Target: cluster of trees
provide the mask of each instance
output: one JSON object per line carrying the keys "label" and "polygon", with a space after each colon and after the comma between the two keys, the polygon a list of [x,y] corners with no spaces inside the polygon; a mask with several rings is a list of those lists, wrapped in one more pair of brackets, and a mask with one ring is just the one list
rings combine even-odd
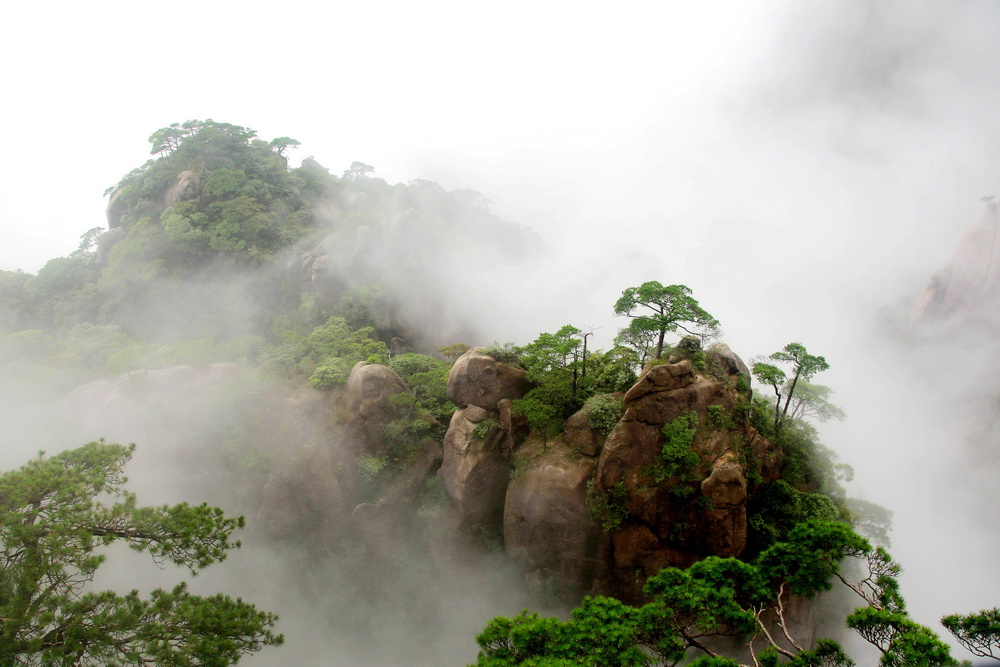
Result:
{"label": "cluster of trees", "polygon": [[700,335],[705,340],[718,334],[719,322],[699,305],[689,287],[682,285],[664,285],[651,280],[637,287],[627,288],[614,307],[615,314],[631,317],[630,325],[620,332],[612,349],[607,352],[589,349],[587,340],[594,334],[567,324],[554,333],[543,332],[532,342],[521,347],[494,345],[485,352],[497,359],[523,367],[535,387],[524,397],[515,402],[515,411],[525,417],[531,427],[545,438],[560,428],[564,421],[593,397],[627,391],[635,382],[646,358],[662,358],[666,333],[679,330]]}
{"label": "cluster of trees", "polygon": [[[812,521],[797,525],[782,542],[774,544],[749,563],[733,558],[709,557],[684,570],[668,567],[649,579],[644,590],[650,601],[638,608],[604,596],[587,597],[564,621],[524,611],[516,617],[495,617],[476,638],[481,650],[476,665],[486,667],[613,665],[636,667],[687,664],[693,667],[778,667],[853,667],[855,663],[834,639],[819,639],[810,647],[795,637],[788,606],[792,596],[810,600],[839,581],[863,603],[847,616],[845,623],[880,652],[879,667],[944,667],[957,664],[948,647],[932,630],[915,622],[908,614],[898,581],[900,567],[883,547],[874,547],[842,522]],[[1000,610],[994,609],[964,616],[949,616],[942,621],[960,643],[979,655],[1000,659]],[[846,559],[857,559],[864,564],[864,575],[852,579],[841,563]]]}

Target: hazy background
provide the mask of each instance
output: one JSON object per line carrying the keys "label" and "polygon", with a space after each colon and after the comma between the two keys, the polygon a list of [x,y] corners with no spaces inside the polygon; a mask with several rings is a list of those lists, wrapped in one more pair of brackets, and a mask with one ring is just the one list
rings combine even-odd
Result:
{"label": "hazy background", "polygon": [[510,288],[502,303],[476,303],[485,340],[524,342],[567,323],[598,328],[604,347],[620,325],[610,314],[621,289],[652,279],[689,285],[704,307],[721,320],[727,341],[742,357],[770,353],[793,339],[826,356],[834,368],[819,380],[833,387],[850,420],[824,429],[827,442],[858,470],[852,491],[896,511],[893,553],[907,567],[903,588],[919,621],[1000,604],[995,518],[1000,504],[990,473],[997,465],[963,452],[964,400],[989,386],[995,361],[950,340],[918,348],[890,346],[873,324],[876,311],[917,294],[983,208],[979,197],[999,193],[1000,5],[986,1],[799,2],[631,3],[508,2],[487,6],[466,2],[284,3],[210,2],[196,8],[119,2],[20,4],[5,11],[8,32],[0,46],[5,104],[1,108],[5,159],[0,162],[0,268],[36,271],[47,259],[72,252],[82,232],[105,223],[103,191],[148,158],[147,135],[173,122],[204,117],[254,128],[265,139],[286,135],[302,141],[290,162],[312,155],[336,174],[360,159],[390,182],[424,179],[484,193],[503,218],[536,231],[554,254]]}

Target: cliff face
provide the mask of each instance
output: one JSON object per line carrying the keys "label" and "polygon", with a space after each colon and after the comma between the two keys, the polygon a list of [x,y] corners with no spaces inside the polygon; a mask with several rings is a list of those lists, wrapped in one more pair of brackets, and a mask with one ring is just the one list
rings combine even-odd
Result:
{"label": "cliff face", "polygon": [[[529,584],[570,600],[590,590],[611,593],[627,599],[639,599],[645,578],[668,566],[685,566],[708,555],[738,556],[746,550],[748,487],[778,479],[781,453],[750,427],[739,425],[737,379],[743,364],[723,345],[707,353],[704,373],[697,371],[687,358],[651,368],[623,397],[624,414],[606,437],[590,425],[586,408],[569,419],[563,434],[526,439],[513,418],[502,416],[504,399],[517,398],[527,388],[508,379],[517,370],[470,350],[454,367],[448,393],[459,404],[475,399],[486,405],[471,404],[456,413],[445,441],[444,463],[439,473],[467,528],[499,533],[496,522],[501,515],[505,551],[521,568]],[[475,425],[486,419],[496,420],[477,435]]]}
{"label": "cliff face", "polygon": [[979,470],[996,470],[995,452],[1000,451],[1000,412],[997,401],[998,389],[994,379],[1000,367],[1000,347],[997,343],[1000,330],[1000,206],[991,200],[981,217],[966,230],[945,267],[933,275],[930,283],[914,302],[906,334],[911,343],[925,342],[938,346],[942,339],[948,339],[947,349],[935,351],[934,357],[939,367],[937,373],[950,375],[955,367],[976,367],[979,377],[956,387],[962,398],[955,408],[965,415],[965,457],[977,459]]}
{"label": "cliff face", "polygon": [[929,285],[914,303],[911,318],[912,322],[919,324],[939,323],[949,319],[969,320],[988,323],[993,327],[999,324],[995,314],[997,305],[1000,305],[1000,245],[997,237],[1000,232],[1000,216],[997,203],[990,203],[981,217],[967,229],[946,266],[932,277]]}

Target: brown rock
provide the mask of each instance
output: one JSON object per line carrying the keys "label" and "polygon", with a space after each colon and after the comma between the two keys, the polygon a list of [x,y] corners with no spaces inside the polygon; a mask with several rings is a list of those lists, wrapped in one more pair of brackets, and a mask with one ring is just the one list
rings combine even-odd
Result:
{"label": "brown rock", "polygon": [[707,499],[709,508],[705,514],[700,540],[709,553],[723,557],[738,556],[745,547],[747,538],[747,517],[746,508],[747,486],[742,467],[734,461],[726,460],[715,466],[708,478],[702,481],[701,486],[702,495]]}
{"label": "brown rock", "polygon": [[403,407],[392,404],[389,400],[394,395],[409,391],[402,379],[387,366],[360,362],[352,370],[341,394],[335,404],[334,411],[335,420],[344,426],[355,447],[362,452],[377,456],[384,454],[386,448],[385,431],[388,424],[402,415]]}
{"label": "brown rock", "polygon": [[589,413],[583,408],[566,420],[563,433],[563,440],[569,448],[587,456],[595,456],[599,453],[602,439],[590,426],[589,419]]}
{"label": "brown rock", "polygon": [[[733,442],[744,442],[746,435],[713,423],[715,405],[730,414],[737,402],[731,383],[717,381],[695,373],[690,361],[654,366],[625,396],[625,415],[606,438],[595,477],[594,492],[621,504],[624,520],[605,545],[604,567],[611,568],[599,574],[599,587],[632,600],[641,599],[643,578],[667,566],[684,567],[708,555],[737,556],[745,549],[747,534],[746,500],[749,487]],[[661,458],[665,442],[661,427],[693,412],[698,418],[690,449],[698,456],[694,461],[675,468]],[[781,458],[772,444],[751,431],[749,444],[740,450],[757,461],[762,477],[778,472]]]}
{"label": "brown rock", "polygon": [[200,180],[200,173],[189,170],[185,170],[178,174],[173,185],[164,192],[163,199],[164,204],[168,207],[173,206],[182,201],[192,199],[198,197],[201,191]]}
{"label": "brown rock", "polygon": [[715,370],[721,374],[734,377],[742,374],[749,383],[751,377],[750,371],[740,357],[735,354],[727,344],[723,343],[717,343],[710,348],[707,353],[707,363],[710,369]]}
{"label": "brown rock", "polygon": [[685,360],[675,364],[661,364],[653,367],[646,373],[639,380],[626,394],[624,399],[626,403],[634,401],[648,394],[673,390],[686,386],[694,382],[696,378],[693,367],[689,361]]}
{"label": "brown rock", "polygon": [[[545,584],[546,590],[570,602],[576,602],[592,582],[598,532],[586,503],[587,482],[592,475],[596,461],[574,456],[564,445],[556,444],[548,451],[533,457],[527,465],[515,475],[507,490],[504,514],[504,542],[508,555],[521,567],[529,586],[537,588]],[[522,451],[521,457],[531,455]]]}
{"label": "brown rock", "polygon": [[498,403],[503,399],[514,399],[522,397],[532,388],[523,370],[497,361],[491,357],[482,354],[484,348],[478,347],[470,350],[460,357],[453,366],[449,375],[448,390],[448,398],[461,407],[475,405],[495,413],[498,409]]}
{"label": "brown rock", "polygon": [[482,439],[475,438],[473,432],[477,424],[464,417],[464,410],[458,410],[453,414],[444,442],[443,462],[438,473],[464,527],[492,532],[499,534],[506,490],[510,477],[510,462],[503,456],[501,448],[505,433],[498,427],[493,429]]}

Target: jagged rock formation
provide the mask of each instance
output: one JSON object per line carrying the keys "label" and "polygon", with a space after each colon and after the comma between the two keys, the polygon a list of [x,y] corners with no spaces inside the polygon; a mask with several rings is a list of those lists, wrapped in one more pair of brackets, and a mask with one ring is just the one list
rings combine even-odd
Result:
{"label": "jagged rock formation", "polygon": [[[633,599],[639,596],[644,579],[665,567],[686,566],[708,555],[739,556],[746,546],[747,530],[746,500],[748,483],[744,466],[748,457],[761,464],[760,477],[764,482],[777,478],[780,457],[773,445],[750,430],[737,429],[730,418],[736,405],[735,374],[715,379],[695,372],[690,361],[652,367],[624,397],[625,414],[606,441],[595,476],[594,491],[610,503],[619,503],[620,523],[606,545],[606,584]],[[672,465],[664,457],[663,427],[678,420],[690,420],[690,449],[697,454],[697,461],[685,470],[686,464]]]}
{"label": "jagged rock formation", "polygon": [[596,461],[573,450],[559,440],[546,447],[534,447],[520,453],[520,460],[506,492],[503,517],[503,533],[506,552],[521,568],[528,586],[553,598],[571,601],[577,600],[593,587],[599,529],[586,503],[587,486],[593,475]]}
{"label": "jagged rock formation", "polygon": [[[386,454],[386,427],[402,410],[390,398],[409,389],[396,373],[384,365],[358,363],[343,387],[331,393],[309,390],[271,398],[262,417],[271,427],[261,438],[273,449],[259,451],[273,461],[265,477],[243,476],[243,484],[259,484],[243,497],[257,508],[255,527],[278,539],[303,537],[335,549],[347,534],[358,536],[376,560],[390,563],[399,545],[421,542],[426,522],[416,518],[431,478],[440,478],[448,503],[435,517],[437,540],[427,545],[440,568],[455,567],[456,554],[472,554],[483,544],[501,544],[532,589],[572,604],[587,592],[603,592],[638,601],[645,578],[667,566],[685,566],[708,555],[740,556],[747,544],[747,499],[755,486],[777,480],[782,458],[775,446],[739,421],[737,384],[746,367],[726,346],[717,346],[704,355],[696,349],[651,369],[622,397],[624,414],[606,435],[591,424],[590,403],[570,418],[561,434],[529,437],[527,426],[512,410],[512,402],[532,388],[523,371],[472,349],[457,360],[449,376],[448,395],[458,406],[442,443],[416,451],[405,468],[377,489],[363,479],[360,458]],[[187,366],[128,374],[78,387],[67,401],[74,411],[106,426],[113,417],[134,433],[136,414],[148,419],[150,404],[167,410],[166,392],[185,396],[187,402],[175,405],[197,423],[197,409],[210,389],[248,370],[232,363],[200,368]],[[691,428],[685,447],[695,458],[680,466],[666,458],[664,427],[680,420]],[[189,430],[177,438],[198,441]]]}
{"label": "jagged rock formation", "polygon": [[461,408],[453,414],[444,442],[443,462],[439,474],[460,521],[460,525],[494,534],[498,533],[511,466],[510,453],[519,446],[525,434],[523,426],[516,424],[509,407],[510,400],[522,397],[531,388],[523,370],[501,363],[483,354],[484,348],[472,348],[456,361],[449,376],[448,398]]}
{"label": "jagged rock formation", "polygon": [[[652,367],[624,397],[624,416],[605,438],[590,426],[586,408],[568,420],[564,432],[549,441],[513,439],[501,419],[476,433],[476,426],[499,416],[498,403],[528,390],[517,370],[472,350],[456,363],[449,382],[449,397],[464,408],[455,414],[445,440],[444,462],[440,474],[466,529],[493,531],[502,505],[502,526],[506,553],[521,566],[529,583],[570,600],[591,588],[636,600],[646,577],[668,566],[685,566],[708,555],[739,556],[747,545],[747,499],[750,485],[777,480],[782,459],[778,449],[748,426],[736,425],[737,379],[747,368],[726,346],[716,346],[705,356],[705,367],[715,369],[714,374],[697,372],[688,358]],[[671,469],[664,457],[664,426],[680,419],[690,419],[693,426],[689,446],[698,460],[685,470]],[[748,466],[752,466],[753,482],[748,481]]]}

